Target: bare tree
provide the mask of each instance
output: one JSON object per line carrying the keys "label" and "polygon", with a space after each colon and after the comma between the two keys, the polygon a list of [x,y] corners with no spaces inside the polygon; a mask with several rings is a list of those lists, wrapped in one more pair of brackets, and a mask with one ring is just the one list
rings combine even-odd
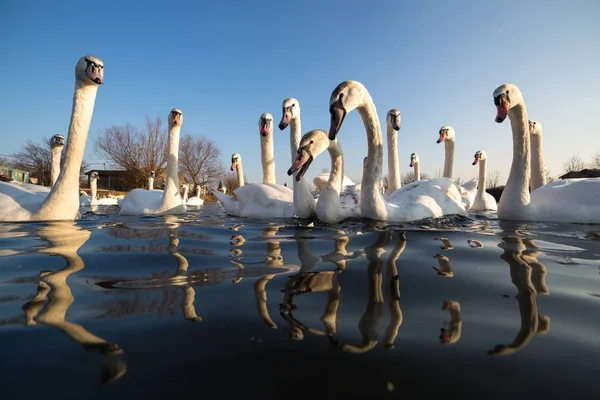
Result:
{"label": "bare tree", "polygon": [[586,168],[586,165],[579,155],[573,155],[565,161],[563,165],[564,171],[566,173],[574,171],[578,171],[582,170]]}
{"label": "bare tree", "polygon": [[488,173],[487,180],[487,187],[493,188],[499,186],[500,176],[500,172],[497,170],[493,170]]}
{"label": "bare tree", "polygon": [[600,169],[600,152],[596,152],[592,157],[592,161],[590,163],[590,168],[595,169]]}
{"label": "bare tree", "polygon": [[[21,151],[11,154],[12,161],[10,165],[15,168],[28,172],[30,177],[38,179],[38,184],[44,186],[50,185],[51,179],[51,161],[52,155],[50,143],[50,138],[41,141],[41,143],[28,140]],[[88,163],[83,159],[80,171],[81,176],[89,168]],[[63,165],[64,157],[61,157],[61,169]]]}
{"label": "bare tree", "polygon": [[229,194],[233,193],[234,190],[238,188],[238,183],[237,174],[234,172],[228,172],[226,171],[221,174],[220,179],[223,185],[226,189]]}
{"label": "bare tree", "polygon": [[220,150],[212,140],[202,137],[195,138],[188,134],[184,134],[181,139],[179,149],[179,168],[186,181],[201,186],[205,185],[210,186],[214,185],[222,175],[222,168],[219,158],[221,154]]}
{"label": "bare tree", "polygon": [[550,183],[554,181],[556,179],[551,176],[551,173],[549,169],[546,164],[545,164],[544,168],[546,176],[546,183]]}
{"label": "bare tree", "polygon": [[[415,181],[415,178],[414,171],[409,171],[407,172],[401,176],[401,183],[402,185],[406,185]],[[422,180],[426,180],[430,179],[427,173],[421,173],[420,175],[420,179]]]}
{"label": "bare tree", "polygon": [[146,187],[150,171],[155,171],[156,176],[160,176],[166,167],[168,155],[168,136],[167,131],[163,126],[162,118],[158,117],[153,120],[146,116],[146,125],[141,129],[137,128],[128,123],[124,125],[112,125],[99,134],[96,143],[96,151],[99,155],[110,159],[115,166],[129,172],[122,178],[133,187]]}

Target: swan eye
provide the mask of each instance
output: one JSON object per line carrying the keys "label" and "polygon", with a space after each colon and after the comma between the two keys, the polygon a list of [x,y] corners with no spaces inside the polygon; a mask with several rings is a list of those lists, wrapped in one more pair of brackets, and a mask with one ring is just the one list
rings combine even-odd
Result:
{"label": "swan eye", "polygon": [[507,88],[506,92],[507,96],[509,94],[509,90]]}
{"label": "swan eye", "polygon": [[312,139],[309,143],[309,144],[313,144],[314,142]]}
{"label": "swan eye", "polygon": [[295,107],[295,104],[293,102],[292,107]]}

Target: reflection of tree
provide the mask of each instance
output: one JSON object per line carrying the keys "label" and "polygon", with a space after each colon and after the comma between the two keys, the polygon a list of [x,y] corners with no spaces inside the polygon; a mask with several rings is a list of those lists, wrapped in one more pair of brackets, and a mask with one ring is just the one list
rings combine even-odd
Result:
{"label": "reflection of tree", "polygon": [[[503,240],[498,246],[504,250],[501,258],[509,264],[512,283],[517,287],[517,298],[521,320],[521,326],[513,342],[507,345],[497,345],[487,353],[491,355],[510,354],[520,350],[528,344],[536,333],[545,334],[549,330],[550,318],[538,314],[536,297],[537,293],[548,294],[549,291],[545,282],[546,270],[545,266],[538,261],[537,247],[532,241],[515,236],[503,236]],[[527,242],[527,246],[523,243]]]}
{"label": "reflection of tree", "polygon": [[66,321],[66,314],[68,309],[75,300],[66,279],[72,274],[83,269],[85,264],[77,252],[82,245],[89,239],[91,233],[77,226],[72,222],[62,221],[60,222],[53,222],[39,229],[39,235],[50,243],[50,247],[39,252],[62,256],[68,264],[58,271],[41,271],[38,283],[38,290],[34,298],[23,306],[27,326],[33,326],[40,323],[60,330],[73,340],[80,344],[88,351],[97,351],[105,356],[103,368],[103,380],[105,384],[115,381],[125,374],[126,368],[123,350],[116,344],[107,341],[89,332],[81,325]]}

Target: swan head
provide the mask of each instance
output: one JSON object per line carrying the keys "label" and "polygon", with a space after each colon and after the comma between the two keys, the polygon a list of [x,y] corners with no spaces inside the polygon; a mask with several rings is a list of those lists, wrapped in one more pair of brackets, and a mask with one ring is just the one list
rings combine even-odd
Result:
{"label": "swan head", "polygon": [[183,114],[181,110],[176,108],[175,108],[170,111],[169,118],[169,126],[181,126],[183,122]]}
{"label": "swan head", "polygon": [[100,179],[99,176],[98,172],[94,171],[92,172],[91,172],[90,176],[90,180],[96,180]]}
{"label": "swan head", "polygon": [[517,104],[521,104],[523,100],[522,95],[518,87],[513,84],[508,83],[502,85],[495,90],[493,94],[494,103],[497,108],[497,115],[495,119],[496,122],[499,123],[503,122],[506,118],[509,110]]}
{"label": "swan head", "polygon": [[280,122],[278,126],[280,130],[284,130],[289,124],[291,120],[300,116],[300,108],[298,100],[294,98],[288,98],[283,101],[282,108],[282,117]]}
{"label": "swan head", "polygon": [[479,161],[482,161],[487,159],[487,155],[485,151],[479,150],[475,153],[474,158],[474,160],[472,164],[472,165],[476,165]]}
{"label": "swan head", "polygon": [[455,133],[454,129],[450,126],[444,126],[440,128],[439,133],[439,138],[437,141],[438,144],[442,142],[443,141],[454,141],[455,139]]}
{"label": "swan head", "polygon": [[267,112],[266,112],[262,114],[261,115],[259,119],[259,130],[262,137],[265,137],[272,133],[273,129],[273,118],[271,114]]}
{"label": "swan head", "polygon": [[241,155],[238,153],[233,153],[231,157],[231,171],[233,171],[235,170],[237,166],[241,164]]}
{"label": "swan head", "polygon": [[65,143],[64,142],[64,136],[60,134],[54,134],[50,140],[50,144],[51,148],[59,147],[63,147]]}
{"label": "swan head", "polygon": [[388,111],[387,118],[387,122],[390,124],[394,131],[399,131],[401,128],[401,118],[400,111],[397,109],[392,109]]}
{"label": "swan head", "polygon": [[287,173],[291,175],[299,170],[298,174],[296,176],[296,181],[300,181],[314,159],[320,154],[328,149],[331,142],[328,137],[328,136],[324,131],[316,129],[308,132],[303,136],[299,144],[298,153],[296,158]]}
{"label": "swan head", "polygon": [[76,65],[75,71],[76,79],[81,82],[85,84],[92,85],[99,85],[103,83],[103,72],[104,64],[102,60],[98,58],[91,55],[86,55],[88,56],[81,57]]}
{"label": "swan head", "polygon": [[529,133],[532,135],[542,135],[542,126],[540,122],[536,120],[529,120]]}
{"label": "swan head", "polygon": [[413,167],[416,166],[414,165],[419,163],[419,158],[417,153],[412,153],[410,158],[411,158],[410,162],[409,167]]}
{"label": "swan head", "polygon": [[357,81],[350,81],[341,82],[334,90],[331,95],[329,104],[330,118],[330,128],[328,136],[330,140],[334,140],[341,128],[345,116],[363,103],[365,96],[369,94],[363,84]]}
{"label": "swan head", "polygon": [[155,171],[150,171],[149,174],[149,178],[155,178]]}

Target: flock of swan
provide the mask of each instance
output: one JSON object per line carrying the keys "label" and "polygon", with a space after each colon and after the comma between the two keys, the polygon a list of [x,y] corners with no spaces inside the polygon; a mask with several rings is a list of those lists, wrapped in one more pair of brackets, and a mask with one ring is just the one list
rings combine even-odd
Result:
{"label": "flock of swan", "polygon": [[[455,133],[452,127],[444,126],[440,129],[438,143],[444,142],[446,153],[443,177],[420,181],[419,157],[415,152],[410,155],[410,166],[414,168],[415,181],[401,187],[396,136],[401,124],[400,110],[392,109],[387,114],[388,189],[382,192],[383,136],[375,105],[367,89],[359,81],[344,81],[335,88],[329,100],[330,131],[315,129],[301,135],[300,104],[297,99],[288,98],[283,101],[279,130],[290,129],[291,165],[287,173],[294,176],[292,188],[276,183],[273,140],[274,120],[270,113],[264,112],[259,119],[263,183],[244,184],[241,154],[233,153],[231,169],[237,171],[239,186],[231,196],[215,191],[216,196],[228,215],[262,219],[279,218],[309,218],[315,216],[323,222],[332,224],[355,217],[392,222],[406,222],[452,214],[466,215],[470,212],[497,210],[498,218],[511,220],[582,223],[600,223],[600,178],[568,179],[545,184],[541,123],[528,119],[525,103],[519,88],[512,84],[503,84],[492,93],[497,110],[496,123],[510,118],[513,140],[513,158],[509,176],[499,203],[485,191],[487,154],[480,149],[475,153],[473,165],[479,164],[479,178],[460,185],[452,176],[454,157]],[[169,114],[169,152],[165,190],[154,190],[151,175],[148,189],[134,189],[122,199],[95,199],[97,173],[90,176],[92,194],[87,202],[79,198],[79,175],[98,88],[103,82],[104,67],[102,60],[89,55],[81,58],[75,68],[75,88],[71,118],[62,169],[60,166],[60,149],[64,144],[64,139],[60,134],[52,138],[52,187],[48,188],[36,185],[0,182],[0,221],[28,221],[73,220],[78,219],[80,206],[117,204],[122,215],[185,214],[187,206],[201,206],[200,195],[187,199],[189,187],[185,185],[182,199],[178,176],[179,133],[183,122],[183,111],[175,108]],[[367,156],[364,160],[361,183],[354,185],[345,177],[342,147],[337,138],[346,115],[356,109],[363,122],[367,139]],[[313,160],[326,151],[330,154],[331,167],[327,181],[316,196],[312,194],[304,177]]]}

